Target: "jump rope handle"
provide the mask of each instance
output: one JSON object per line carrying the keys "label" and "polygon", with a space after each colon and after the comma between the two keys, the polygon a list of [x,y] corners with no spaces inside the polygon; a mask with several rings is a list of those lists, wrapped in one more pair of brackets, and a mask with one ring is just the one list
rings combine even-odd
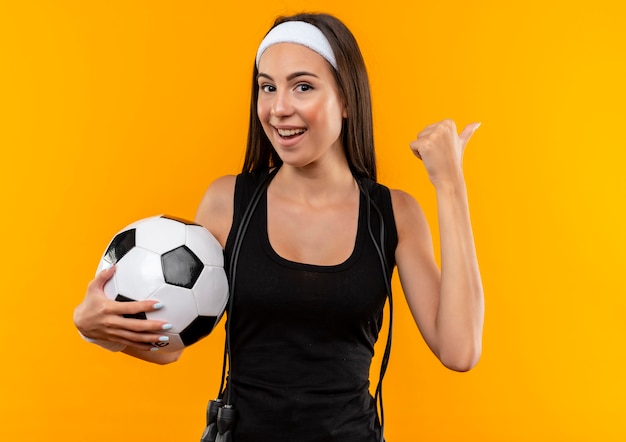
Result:
{"label": "jump rope handle", "polygon": [[207,424],[201,439],[201,442],[216,442],[216,438],[218,433],[218,414],[223,402],[219,399],[209,401],[207,408],[206,418]]}
{"label": "jump rope handle", "polygon": [[218,409],[217,424],[218,434],[215,442],[232,442],[232,437],[231,433],[236,421],[236,411],[231,405],[226,405]]}

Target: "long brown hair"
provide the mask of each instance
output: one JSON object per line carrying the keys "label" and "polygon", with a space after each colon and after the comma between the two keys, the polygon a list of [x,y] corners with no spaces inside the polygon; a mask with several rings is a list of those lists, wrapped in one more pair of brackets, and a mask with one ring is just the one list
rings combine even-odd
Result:
{"label": "long brown hair", "polygon": [[[304,13],[291,16],[277,18],[272,28],[286,21],[305,21],[315,26],[326,36],[333,50],[337,63],[337,70],[333,69],[340,96],[345,104],[348,116],[343,122],[342,139],[346,157],[352,171],[355,175],[376,180],[376,163],[374,145],[371,98],[368,78],[363,58],[355,38],[351,32],[339,19],[327,14],[313,14]],[[257,115],[257,98],[259,90],[257,79],[258,71],[255,64],[253,71],[248,137],[243,172],[249,172],[257,169],[281,165],[282,161],[273,148],[262,127]]]}

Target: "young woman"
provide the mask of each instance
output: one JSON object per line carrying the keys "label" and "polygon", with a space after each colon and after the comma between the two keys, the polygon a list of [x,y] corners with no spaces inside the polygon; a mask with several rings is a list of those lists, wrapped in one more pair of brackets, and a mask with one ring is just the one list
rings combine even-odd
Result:
{"label": "young woman", "polygon": [[[471,370],[480,357],[483,322],[483,292],[472,235],[462,164],[463,149],[478,125],[473,123],[458,134],[453,121],[443,121],[426,127],[409,146],[425,166],[437,196],[441,251],[441,272],[436,264],[429,228],[417,201],[406,193],[376,183],[370,95],[365,67],[358,45],[349,30],[336,18],[322,14],[302,14],[278,19],[259,47],[254,68],[248,143],[243,174],[219,178],[210,185],[198,209],[197,221],[211,231],[224,248],[227,263],[233,258],[233,250],[238,247],[234,296],[228,322],[230,361],[228,387],[222,399],[236,408],[238,416],[232,435],[234,441],[379,441],[382,435],[374,400],[369,393],[369,370],[393,266],[397,265],[403,291],[416,323],[427,344],[446,367],[459,371]],[[106,347],[155,363],[175,362],[179,354],[150,351],[166,322],[128,319],[121,316],[162,307],[155,301],[116,303],[105,298],[102,287],[115,270],[101,272],[89,285],[85,299],[75,310],[74,322],[83,336]],[[233,243],[244,212],[256,189],[264,185],[240,247]]]}

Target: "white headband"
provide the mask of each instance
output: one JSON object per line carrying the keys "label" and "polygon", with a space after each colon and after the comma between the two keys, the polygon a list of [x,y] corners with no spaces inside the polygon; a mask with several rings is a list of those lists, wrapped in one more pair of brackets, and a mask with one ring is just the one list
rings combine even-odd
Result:
{"label": "white headband", "polygon": [[272,45],[280,43],[292,43],[302,45],[316,52],[322,56],[337,70],[337,63],[331,46],[324,34],[315,26],[309,23],[301,21],[288,21],[280,24],[270,30],[261,43],[258,49],[256,57],[256,65],[258,69],[260,59],[265,50]]}

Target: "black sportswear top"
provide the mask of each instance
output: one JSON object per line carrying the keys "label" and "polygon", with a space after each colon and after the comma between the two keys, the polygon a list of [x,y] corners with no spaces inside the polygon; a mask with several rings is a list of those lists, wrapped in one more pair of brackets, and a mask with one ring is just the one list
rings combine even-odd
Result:
{"label": "black sportswear top", "polygon": [[[267,194],[264,190],[245,234],[238,259],[230,328],[232,364],[228,380],[232,385],[232,396],[229,401],[237,411],[238,417],[233,436],[233,442],[324,442],[328,441],[355,442],[378,442],[381,433],[374,401],[369,392],[369,372],[375,344],[383,319],[383,308],[387,295],[380,260],[368,231],[365,196],[361,193],[357,236],[352,254],[346,261],[338,265],[322,266],[293,262],[282,258],[271,247],[267,232]],[[226,270],[232,256],[235,238],[243,213],[259,183],[267,176],[267,171],[240,174],[236,180],[233,224],[225,248]],[[382,212],[385,232],[385,252],[390,274],[395,264],[394,255],[397,237],[389,189],[370,180],[364,180],[373,202]],[[380,220],[376,211],[372,209],[370,218],[371,230],[379,242]]]}

